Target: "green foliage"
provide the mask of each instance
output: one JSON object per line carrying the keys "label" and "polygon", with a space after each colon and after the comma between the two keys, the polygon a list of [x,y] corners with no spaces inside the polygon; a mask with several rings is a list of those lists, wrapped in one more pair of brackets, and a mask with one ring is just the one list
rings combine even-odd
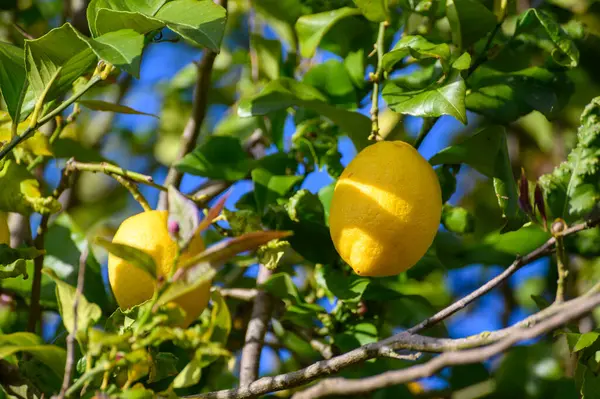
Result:
{"label": "green foliage", "polygon": [[600,166],[599,162],[600,156],[600,122],[599,117],[600,99],[596,98],[586,108],[581,116],[581,126],[578,131],[577,138],[577,144],[569,154],[566,161],[557,166],[552,173],[546,174],[540,178],[540,183],[544,191],[546,202],[554,218],[560,217],[570,220],[588,214],[595,209],[600,198]]}

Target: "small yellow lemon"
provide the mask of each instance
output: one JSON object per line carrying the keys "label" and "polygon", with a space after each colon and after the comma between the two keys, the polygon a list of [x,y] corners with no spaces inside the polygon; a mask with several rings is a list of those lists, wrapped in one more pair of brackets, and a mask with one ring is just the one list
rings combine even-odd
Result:
{"label": "small yellow lemon", "polygon": [[[154,258],[157,268],[157,276],[168,276],[173,264],[177,251],[177,245],[170,237],[167,226],[168,215],[167,211],[158,211],[154,210],[140,213],[125,220],[118,229],[113,239],[114,243],[125,244],[143,250]],[[110,284],[118,304],[123,310],[139,304],[151,298],[155,287],[153,280],[147,273],[119,258],[109,253],[108,266]],[[182,327],[186,327],[194,321],[207,306],[210,294],[210,282],[206,282],[194,290],[180,297],[175,302],[187,313]],[[204,250],[204,245],[200,236],[195,236],[186,250],[180,257],[179,264]]]}
{"label": "small yellow lemon", "polygon": [[412,267],[424,255],[434,238],[439,226],[442,208],[441,191],[436,173],[427,161],[409,144],[399,141],[382,141],[368,147],[359,153],[344,170],[335,187],[330,209],[329,224],[333,242],[342,259],[350,265],[357,274],[365,276],[385,276],[396,275]]}
{"label": "small yellow lemon", "polygon": [[0,244],[5,244],[10,245],[10,233],[7,218],[7,214],[3,212],[0,212]]}

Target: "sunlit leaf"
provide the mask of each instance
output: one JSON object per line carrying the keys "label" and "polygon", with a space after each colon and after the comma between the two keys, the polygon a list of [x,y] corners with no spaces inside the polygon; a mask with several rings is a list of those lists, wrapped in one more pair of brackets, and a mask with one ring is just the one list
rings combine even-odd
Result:
{"label": "sunlit leaf", "polygon": [[466,90],[465,83],[460,74],[455,74],[441,85],[436,87],[428,87],[422,90],[414,91],[407,91],[391,83],[387,83],[383,91],[383,96],[390,108],[394,111],[403,114],[425,117],[438,117],[444,115],[451,115],[464,124],[466,124],[467,120],[465,104],[465,98]]}
{"label": "sunlit leaf", "polygon": [[[102,311],[99,306],[88,301],[83,294],[77,295],[76,288],[64,282],[50,269],[45,269],[42,271],[56,283],[56,292],[58,300],[60,312],[64,326],[69,333],[76,333],[80,331],[84,332],[95,324],[102,317]],[[74,304],[76,299],[78,301],[77,312],[77,331],[74,332],[75,322]]]}
{"label": "sunlit leaf", "polygon": [[17,120],[20,113],[20,99],[22,91],[25,89],[26,81],[26,74],[24,56],[24,50],[15,46],[4,42],[0,42],[0,91],[12,120]]}

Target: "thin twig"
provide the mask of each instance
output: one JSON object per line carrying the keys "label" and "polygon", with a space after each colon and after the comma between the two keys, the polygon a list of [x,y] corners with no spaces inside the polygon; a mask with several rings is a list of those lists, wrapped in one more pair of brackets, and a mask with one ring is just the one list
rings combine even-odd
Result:
{"label": "thin twig", "polygon": [[[415,335],[413,334],[440,322],[449,317],[500,284],[521,267],[552,252],[555,241],[554,236],[540,247],[525,256],[518,259],[501,274],[462,299],[408,330],[381,341],[365,345],[344,354],[320,361],[300,370],[271,377],[263,377],[248,386],[242,386],[236,389],[218,391],[189,396],[198,398],[215,399],[232,398],[239,399],[250,398],[281,390],[303,385],[315,379],[326,375],[330,375],[350,366],[379,356],[380,349],[387,346],[396,349],[407,349],[421,351],[435,351],[454,350],[488,344],[502,337],[506,330],[472,337],[466,343],[464,338],[459,340],[439,339]],[[572,226],[561,233],[563,237],[595,226],[600,223],[600,218]],[[540,312],[534,316],[554,314],[560,308],[550,307]],[[533,317],[527,320],[527,325],[536,324],[537,319]],[[562,305],[571,305],[571,301]]]}
{"label": "thin twig", "polygon": [[558,277],[555,301],[557,303],[562,303],[565,299],[565,287],[568,274],[567,262],[568,260],[565,249],[564,241],[562,236],[560,233],[564,231],[566,227],[566,223],[561,218],[552,223],[551,230],[552,234],[556,237],[556,256]]}
{"label": "thin twig", "polygon": [[236,299],[244,301],[252,301],[256,296],[259,291],[256,289],[231,288],[220,288],[219,291],[222,296]]}
{"label": "thin twig", "polygon": [[144,211],[148,211],[152,210],[152,209],[145,197],[141,193],[135,183],[119,175],[113,174],[112,177],[116,180],[131,193],[132,197],[140,204]]}
{"label": "thin twig", "polygon": [[73,304],[73,328],[71,332],[67,337],[66,341],[67,347],[67,355],[63,382],[59,396],[59,399],[65,398],[66,393],[71,383],[75,361],[75,343],[78,327],[78,310],[80,299],[83,294],[86,266],[89,250],[87,243],[86,242],[79,259],[79,268],[76,292]]}
{"label": "thin twig", "polygon": [[[253,307],[250,321],[249,321],[245,337],[245,344],[242,352],[240,364],[240,386],[246,386],[255,381],[258,377],[258,372],[261,352],[265,335],[268,328],[268,323],[271,313],[271,299],[270,294],[263,290],[259,290],[254,299]],[[267,281],[272,274],[271,270],[267,269],[264,265],[260,265],[256,282],[257,286]]]}
{"label": "thin twig", "polygon": [[379,130],[379,88],[384,79],[383,66],[383,56],[385,53],[385,30],[389,24],[386,20],[379,23],[379,29],[377,39],[375,46],[375,50],[377,54],[377,68],[375,73],[370,76],[373,83],[372,96],[372,106],[370,112],[372,124],[371,133],[369,137],[370,140],[376,140],[380,139]]}
{"label": "thin twig", "polygon": [[327,396],[338,395],[356,395],[365,394],[381,388],[405,383],[413,380],[430,376],[444,368],[450,366],[479,363],[501,353],[521,341],[537,337],[584,315],[600,305],[600,295],[596,295],[586,299],[581,303],[551,317],[533,328],[522,328],[514,332],[506,338],[490,346],[457,352],[447,352],[435,358],[424,364],[410,367],[405,369],[390,371],[374,376],[355,380],[342,378],[335,378],[324,380],[304,391],[295,394],[292,399],[315,399]]}

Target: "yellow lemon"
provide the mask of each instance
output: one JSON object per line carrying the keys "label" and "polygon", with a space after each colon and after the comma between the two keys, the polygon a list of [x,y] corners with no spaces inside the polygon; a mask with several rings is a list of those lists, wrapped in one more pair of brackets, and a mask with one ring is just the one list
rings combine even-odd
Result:
{"label": "yellow lemon", "polygon": [[[154,211],[141,212],[125,220],[118,229],[113,239],[114,243],[125,244],[143,250],[154,258],[157,268],[157,276],[167,276],[172,268],[177,251],[177,243],[170,238],[167,226],[168,215],[167,211]],[[155,287],[153,280],[147,273],[119,258],[109,253],[108,266],[110,284],[118,304],[123,310],[139,304],[151,298]],[[210,282],[206,282],[194,290],[180,297],[175,301],[186,313],[186,317],[182,327],[187,326],[197,319],[208,303],[210,294]],[[195,236],[186,250],[180,257],[179,264],[204,250],[204,245],[200,236]]]}
{"label": "yellow lemon", "polygon": [[421,394],[425,392],[425,391],[420,383],[416,382],[409,382],[407,385],[407,387],[412,394]]}
{"label": "yellow lemon", "polygon": [[7,214],[3,212],[0,212],[0,244],[5,244],[10,245],[10,233],[7,218]]}
{"label": "yellow lemon", "polygon": [[333,242],[339,254],[354,270],[357,274],[365,276],[385,276],[396,275],[410,268],[424,255],[434,238],[439,226],[442,208],[441,191],[436,173],[427,161],[409,144],[399,141],[382,141],[368,147],[359,153],[344,170],[335,187],[330,209],[329,224]]}

